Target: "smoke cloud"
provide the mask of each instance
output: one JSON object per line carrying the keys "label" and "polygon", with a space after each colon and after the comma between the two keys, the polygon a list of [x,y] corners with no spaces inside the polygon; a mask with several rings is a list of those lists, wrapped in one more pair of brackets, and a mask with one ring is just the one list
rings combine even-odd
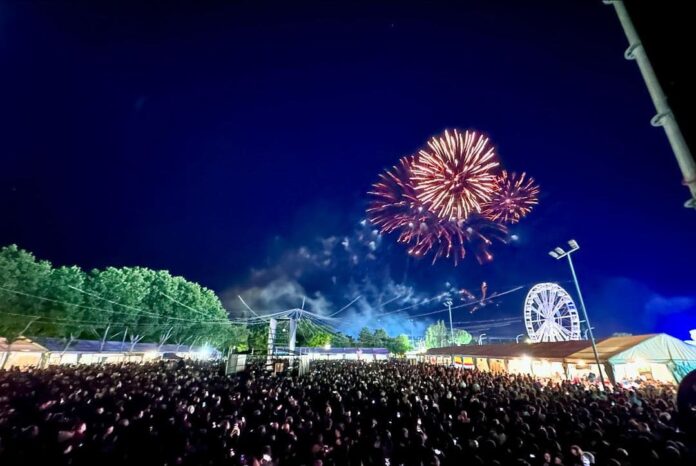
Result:
{"label": "smoke cloud", "polygon": [[301,307],[304,299],[306,310],[328,316],[338,311],[359,296],[355,303],[337,315],[336,329],[345,333],[356,336],[364,326],[372,329],[383,328],[392,336],[400,334],[423,335],[426,323],[421,320],[411,322],[407,312],[393,312],[405,307],[416,310],[420,304],[431,301],[432,293],[416,289],[393,278],[388,262],[382,236],[367,221],[361,220],[349,235],[331,235],[315,238],[306,244],[291,246],[279,238],[273,248],[268,267],[253,269],[245,285],[223,292],[223,301],[228,309],[243,312],[243,306],[236,295],[240,295],[258,314],[276,312]]}

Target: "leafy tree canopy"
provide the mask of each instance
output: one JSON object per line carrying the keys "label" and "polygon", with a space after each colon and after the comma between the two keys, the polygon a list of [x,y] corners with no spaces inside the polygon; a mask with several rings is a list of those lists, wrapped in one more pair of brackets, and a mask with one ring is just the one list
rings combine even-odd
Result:
{"label": "leafy tree canopy", "polygon": [[218,297],[210,290],[164,271],[157,271],[140,267],[108,268],[86,272],[77,266],[53,268],[49,262],[38,260],[30,253],[12,245],[0,249],[0,334],[12,341],[22,335],[74,338],[127,339],[131,341],[150,341],[162,343],[195,344],[208,343],[219,347],[243,346],[248,339],[246,326],[232,324]]}
{"label": "leafy tree canopy", "polygon": [[425,338],[425,344],[427,349],[432,348],[443,347],[451,345],[463,345],[470,344],[472,340],[472,335],[465,330],[459,329],[454,329],[454,342],[452,342],[452,336],[449,328],[446,324],[441,320],[431,325],[426,329]]}

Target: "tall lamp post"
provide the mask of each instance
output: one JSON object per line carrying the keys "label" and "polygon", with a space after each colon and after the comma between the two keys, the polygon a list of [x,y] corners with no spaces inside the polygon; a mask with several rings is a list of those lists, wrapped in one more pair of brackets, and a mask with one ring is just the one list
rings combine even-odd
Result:
{"label": "tall lamp post", "polygon": [[590,338],[595,360],[598,368],[600,380],[603,388],[606,388],[601,365],[597,350],[594,336],[592,331],[593,327],[591,326],[577,277],[572,260],[571,255],[580,249],[580,247],[576,240],[572,239],[568,242],[570,249],[567,251],[558,246],[548,253],[552,258],[559,260],[565,257],[567,257],[570,268],[582,309]]}
{"label": "tall lamp post", "polygon": [[414,349],[416,348],[416,344],[414,334],[414,323],[413,319],[409,319],[411,330],[411,339],[412,345]]}
{"label": "tall lamp post", "polygon": [[454,346],[455,343],[453,329],[453,324],[452,315],[451,311],[453,303],[452,299],[448,298],[444,301],[444,305],[448,308],[449,315],[450,329],[450,346]]}
{"label": "tall lamp post", "polygon": [[[586,330],[585,328],[584,334],[584,338],[587,339],[588,339],[588,331],[590,330],[589,326]],[[591,328],[594,329],[594,327]]]}

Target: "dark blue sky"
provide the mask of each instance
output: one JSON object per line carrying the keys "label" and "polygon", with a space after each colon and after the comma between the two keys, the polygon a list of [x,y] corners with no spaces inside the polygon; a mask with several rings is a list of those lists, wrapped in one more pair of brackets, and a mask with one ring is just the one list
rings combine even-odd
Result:
{"label": "dark blue sky", "polygon": [[[488,266],[410,263],[411,279],[423,290],[450,279],[472,286],[484,279],[497,289],[544,280],[568,280],[567,267],[549,258],[546,251],[574,236],[581,244],[576,262],[599,332],[666,330],[685,339],[687,328],[696,328],[696,288],[693,281],[695,213],[681,207],[688,196],[663,131],[648,125],[654,110],[635,63],[622,59],[627,43],[613,10],[596,1],[480,1],[458,2],[282,2],[134,2],[5,2],[0,7],[0,215],[0,244],[16,243],[55,263],[93,267],[137,265],[168,269],[221,292],[247,280],[250,268],[273,265],[268,246],[279,236],[296,245],[319,236],[349,232],[364,210],[367,191],[379,172],[445,128],[475,128],[487,132],[497,145],[504,167],[533,174],[543,189],[540,206],[515,230],[522,240],[517,245],[497,250],[497,260]],[[507,301],[501,315],[519,315],[522,295]],[[396,249],[389,258],[399,264],[404,251]]]}

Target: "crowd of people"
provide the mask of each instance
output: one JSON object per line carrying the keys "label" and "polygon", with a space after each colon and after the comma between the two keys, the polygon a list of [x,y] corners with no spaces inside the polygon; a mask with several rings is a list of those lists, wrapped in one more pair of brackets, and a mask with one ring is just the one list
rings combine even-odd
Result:
{"label": "crowd of people", "polygon": [[688,440],[676,425],[674,388],[654,387],[633,390],[618,388],[606,393],[574,382],[549,382],[522,375],[495,374],[438,366],[400,362],[318,362],[303,376],[275,375],[255,366],[238,375],[226,375],[222,364],[181,362],[87,366],[55,366],[40,370],[0,371],[0,465],[73,465],[78,466],[141,465],[385,465],[461,465],[574,466],[594,464],[607,466],[696,464],[690,456]]}

